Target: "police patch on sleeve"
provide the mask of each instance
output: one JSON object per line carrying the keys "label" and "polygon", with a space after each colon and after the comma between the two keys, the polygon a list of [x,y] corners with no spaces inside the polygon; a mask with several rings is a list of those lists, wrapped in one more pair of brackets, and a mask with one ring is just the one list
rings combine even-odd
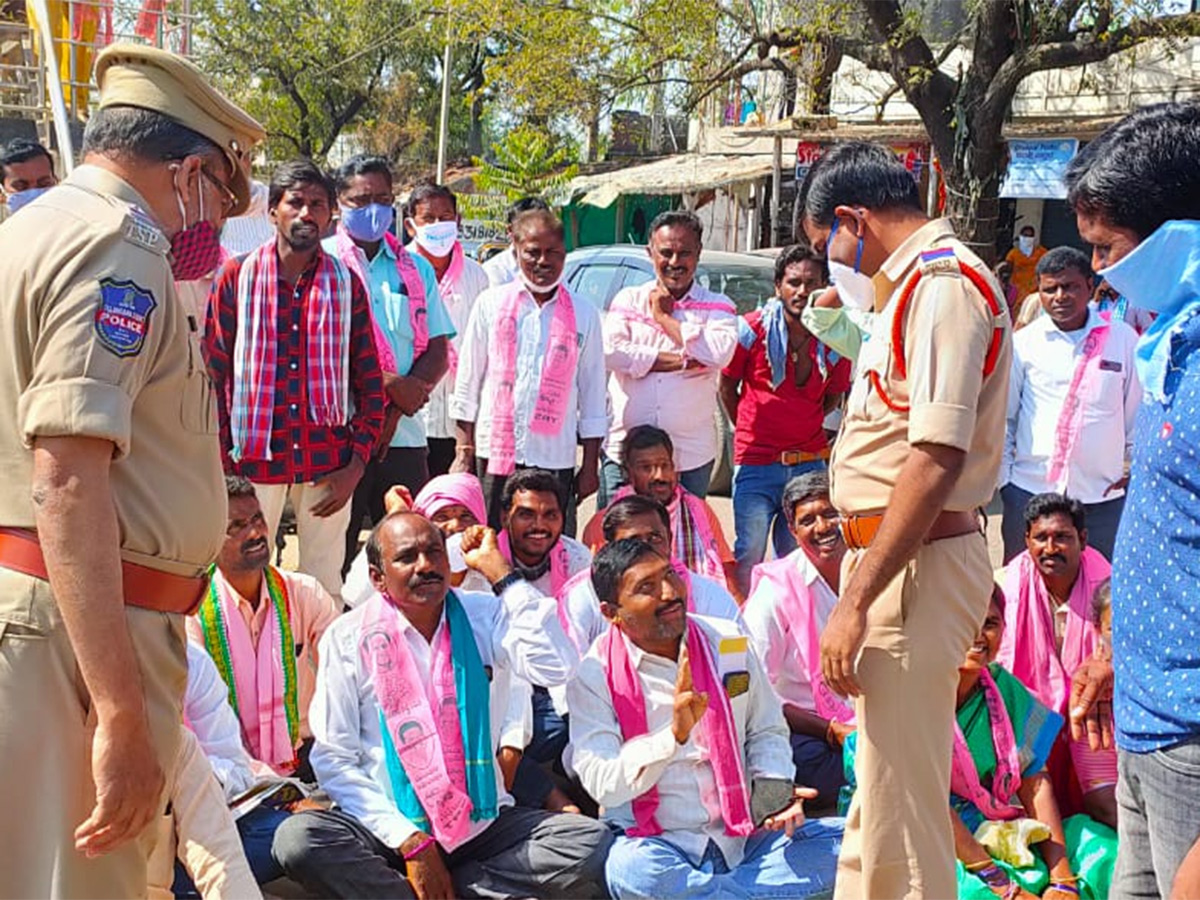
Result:
{"label": "police patch on sleeve", "polygon": [[131,281],[106,278],[100,280],[100,301],[95,318],[95,330],[98,341],[113,354],[122,358],[136,356],[142,349],[149,329],[151,313],[157,305],[152,293]]}

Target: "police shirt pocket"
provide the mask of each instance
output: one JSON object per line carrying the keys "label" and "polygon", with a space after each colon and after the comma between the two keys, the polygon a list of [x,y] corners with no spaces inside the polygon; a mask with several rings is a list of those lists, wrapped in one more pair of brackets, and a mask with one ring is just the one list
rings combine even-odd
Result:
{"label": "police shirt pocket", "polygon": [[198,331],[190,329],[188,335],[188,363],[184,388],[181,395],[181,424],[185,430],[194,433],[214,435],[218,433],[218,426],[214,391],[200,352]]}
{"label": "police shirt pocket", "polygon": [[886,385],[891,349],[885,336],[874,335],[863,343],[856,367],[855,379],[847,403],[847,417],[861,419],[875,418],[879,415],[882,401],[876,396],[873,379],[878,378]]}

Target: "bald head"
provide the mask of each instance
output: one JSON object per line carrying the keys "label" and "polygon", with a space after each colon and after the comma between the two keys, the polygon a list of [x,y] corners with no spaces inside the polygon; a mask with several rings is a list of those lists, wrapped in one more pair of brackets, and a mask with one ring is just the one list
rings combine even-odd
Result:
{"label": "bald head", "polygon": [[444,601],[449,582],[449,564],[441,532],[423,516],[408,510],[389,514],[375,526],[366,545],[366,550],[373,586],[401,609],[439,605]]}

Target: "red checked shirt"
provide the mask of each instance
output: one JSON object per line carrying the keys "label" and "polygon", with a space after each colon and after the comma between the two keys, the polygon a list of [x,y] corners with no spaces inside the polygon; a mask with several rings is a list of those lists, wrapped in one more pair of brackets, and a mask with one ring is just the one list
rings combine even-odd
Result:
{"label": "red checked shirt", "polygon": [[760,465],[779,462],[784,451],[820,452],[829,446],[823,428],[825,397],[848,391],[850,380],[850,361],[842,358],[827,367],[827,377],[822,377],[817,360],[818,341],[812,339],[808,345],[811,362],[810,374],[803,386],[795,386],[795,364],[788,358],[784,378],[777,389],[772,389],[770,368],[760,311],[754,311],[739,319],[738,342],[731,363],[722,371],[726,376],[740,382],[740,398],[735,426],[734,457],[736,464]]}
{"label": "red checked shirt", "polygon": [[208,308],[204,341],[205,357],[217,397],[223,462],[226,470],[259,483],[297,483],[310,481],[348,465],[354,455],[367,464],[382,428],[386,400],[373,335],[367,298],[360,282],[352,278],[349,389],[353,414],[346,425],[329,427],[313,424],[308,413],[306,299],[315,269],[316,257],[294,286],[280,277],[278,284],[278,351],[271,438],[271,460],[243,460],[235,465],[229,456],[232,445],[229,411],[233,395],[233,353],[238,321],[238,281],[242,258],[232,258],[223,265],[214,282]]}

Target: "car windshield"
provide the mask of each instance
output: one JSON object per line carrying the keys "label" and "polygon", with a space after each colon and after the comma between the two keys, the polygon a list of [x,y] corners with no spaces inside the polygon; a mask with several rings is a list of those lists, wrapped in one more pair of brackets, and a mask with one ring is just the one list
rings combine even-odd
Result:
{"label": "car windshield", "polygon": [[739,313],[744,314],[761,306],[774,295],[773,265],[722,264],[715,265],[701,263],[697,269],[696,280],[710,290],[724,294],[733,300]]}

